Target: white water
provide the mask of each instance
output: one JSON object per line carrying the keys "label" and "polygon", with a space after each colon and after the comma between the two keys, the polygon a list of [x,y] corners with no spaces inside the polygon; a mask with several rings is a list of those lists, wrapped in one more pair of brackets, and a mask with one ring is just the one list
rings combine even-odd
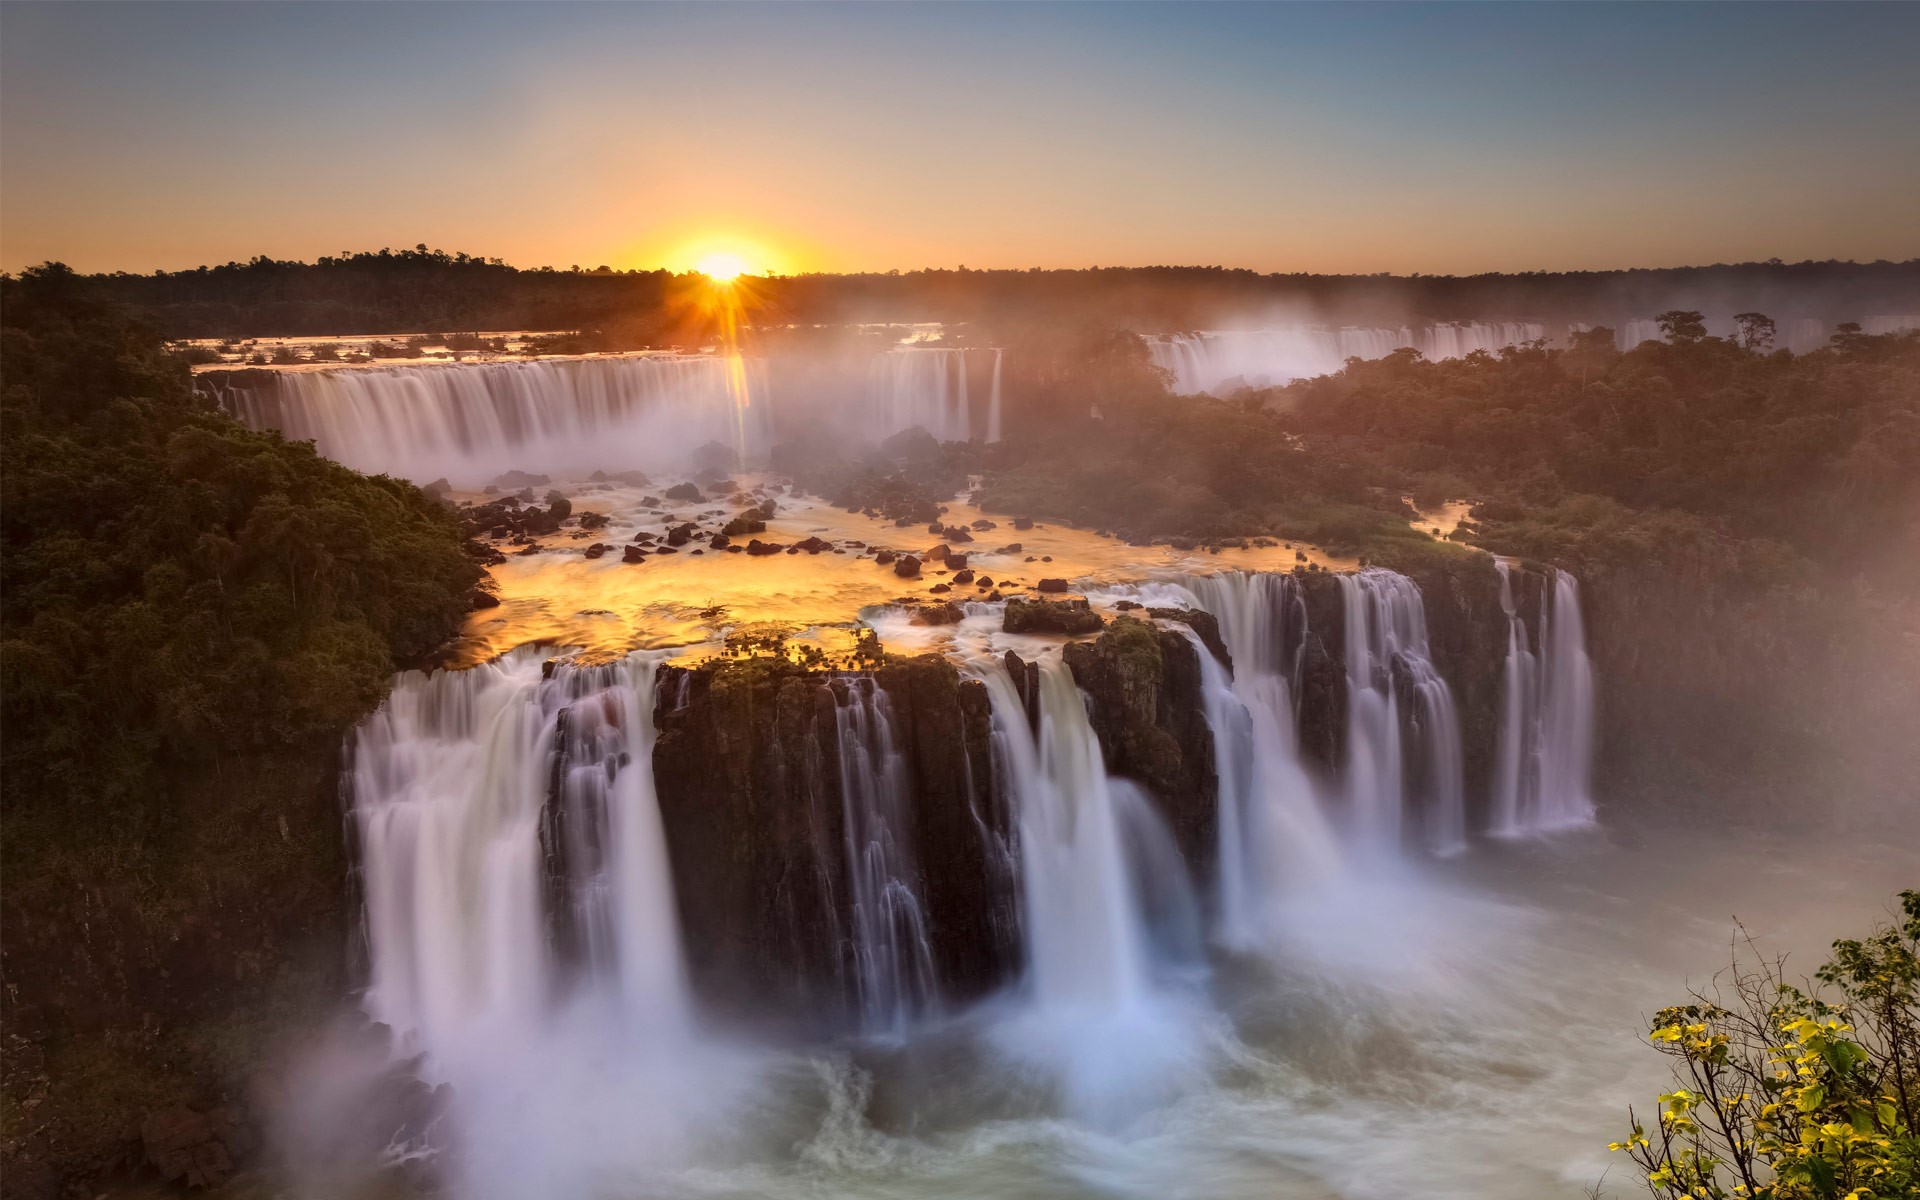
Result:
{"label": "white water", "polygon": [[1593,824],[1595,810],[1590,781],[1596,715],[1593,674],[1587,650],[1577,580],[1565,571],[1553,571],[1550,588],[1543,597],[1537,643],[1519,610],[1509,561],[1498,558],[1502,604],[1509,620],[1509,645],[1503,671],[1502,719],[1493,790],[1491,832],[1501,836],[1520,836]]}
{"label": "white water", "polygon": [[[1449,854],[1465,849],[1463,762],[1459,724],[1450,689],[1430,659],[1423,600],[1415,583],[1396,572],[1375,568],[1339,577],[1344,601],[1348,704],[1347,792],[1353,840],[1363,852],[1381,856],[1398,853],[1410,804],[1418,804],[1421,841],[1434,853]],[[1412,707],[1403,714],[1396,672],[1403,672]],[[1419,783],[1409,788],[1410,773]]]}
{"label": "white water", "polygon": [[591,359],[360,368],[275,372],[270,388],[230,388],[219,401],[251,427],[278,429],[293,439],[312,439],[320,453],[359,471],[394,475],[425,483],[444,477],[458,487],[476,489],[510,469],[580,478],[598,469],[658,469],[683,464],[693,449],[714,441],[744,461],[765,452],[772,434],[764,388],[746,359],[716,355],[646,354]]}
{"label": "white water", "polygon": [[908,846],[911,800],[904,757],[899,747],[889,697],[869,677],[847,679],[844,693],[836,695],[836,726],[840,752],[846,851],[852,890],[851,928],[858,996],[864,1031],[904,1036],[912,1021],[938,1008],[936,977],[913,861]]}
{"label": "white water", "polygon": [[552,919],[578,922],[587,988],[604,990],[627,1015],[663,1033],[685,1030],[690,1015],[671,880],[651,771],[656,655],[636,654],[606,667],[578,668],[563,663],[544,680],[540,654],[525,650],[469,671],[402,674],[387,704],[357,731],[352,750],[353,812],[359,834],[372,975],[365,1001],[368,1011],[431,1053],[471,1033],[532,1026],[560,996],[564,981],[548,935],[548,857],[563,855],[562,911]]}
{"label": "white water", "polygon": [[1032,723],[1002,660],[986,657],[970,665],[990,690],[996,759],[1017,811],[1024,950],[1024,1006],[999,1032],[1007,1054],[1049,1077],[1065,1112],[1096,1127],[1118,1127],[1191,1082],[1195,1030],[1185,995],[1156,971],[1156,948],[1163,964],[1197,953],[1198,919],[1183,861],[1163,821],[1136,784],[1109,777],[1080,692],[1059,655],[1039,659],[1038,720]]}
{"label": "white water", "polygon": [[876,439],[919,425],[940,441],[964,441],[983,436],[986,441],[999,441],[1002,421],[1001,369],[1003,352],[995,348],[984,411],[975,411],[979,402],[974,396],[968,350],[901,346],[872,357],[867,384],[868,419]]}
{"label": "white water", "polygon": [[1270,935],[1276,905],[1340,872],[1344,856],[1313,783],[1300,760],[1296,734],[1298,717],[1294,691],[1307,618],[1294,580],[1288,575],[1234,571],[1188,578],[1185,584],[1199,607],[1215,616],[1233,665],[1230,675],[1190,629],[1177,625],[1193,643],[1201,661],[1203,700],[1212,732],[1219,789],[1218,936],[1223,945],[1250,949]]}
{"label": "white water", "polygon": [[1174,374],[1173,391],[1182,394],[1212,391],[1225,385],[1262,387],[1283,384],[1295,379],[1338,372],[1348,358],[1377,359],[1403,348],[1415,348],[1430,360],[1460,357],[1475,351],[1495,352],[1504,347],[1544,336],[1544,326],[1536,323],[1473,323],[1391,328],[1333,327],[1302,325],[1243,331],[1207,331],[1146,338],[1154,364]]}

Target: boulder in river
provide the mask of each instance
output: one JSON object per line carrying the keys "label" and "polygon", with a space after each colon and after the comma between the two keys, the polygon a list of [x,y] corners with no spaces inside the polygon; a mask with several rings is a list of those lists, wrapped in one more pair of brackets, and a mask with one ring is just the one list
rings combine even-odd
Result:
{"label": "boulder in river", "polygon": [[1058,578],[1042,578],[1036,585],[1037,590],[1043,593],[1063,593],[1069,591],[1069,585],[1066,580]]}
{"label": "boulder in river", "polygon": [[[544,474],[528,473],[516,469],[507,471],[493,480],[492,484],[502,490],[517,490],[548,486],[552,482],[550,477]],[[531,495],[523,498],[530,500]]]}
{"label": "boulder in river", "polygon": [[897,576],[905,578],[917,577],[920,573],[921,567],[921,561],[915,556],[910,554],[899,557],[894,564],[894,571]]}
{"label": "boulder in river", "polygon": [[682,483],[667,489],[664,494],[667,500],[697,502],[704,498],[700,488],[692,483]]}
{"label": "boulder in river", "polygon": [[635,564],[645,562],[646,554],[642,548],[636,545],[629,545],[624,548],[622,562],[629,564]]}
{"label": "boulder in river", "polygon": [[1098,613],[1093,612],[1085,599],[1060,601],[1038,600],[1024,600],[1016,598],[1008,601],[1003,620],[1003,630],[1010,633],[1047,633],[1074,636],[1099,632],[1105,623]]}

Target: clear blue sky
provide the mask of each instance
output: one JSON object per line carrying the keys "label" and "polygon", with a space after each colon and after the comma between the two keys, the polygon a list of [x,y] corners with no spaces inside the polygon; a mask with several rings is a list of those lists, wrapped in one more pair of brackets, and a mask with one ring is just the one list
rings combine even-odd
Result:
{"label": "clear blue sky", "polygon": [[1761,258],[1910,258],[1920,245],[1920,4],[754,5],[8,3],[0,11],[0,267],[56,258],[91,270],[175,268],[264,254],[287,257],[423,242],[533,265],[681,266],[709,248],[741,247],[756,264],[790,270],[1214,263],[1270,270],[1441,272],[1661,265]]}

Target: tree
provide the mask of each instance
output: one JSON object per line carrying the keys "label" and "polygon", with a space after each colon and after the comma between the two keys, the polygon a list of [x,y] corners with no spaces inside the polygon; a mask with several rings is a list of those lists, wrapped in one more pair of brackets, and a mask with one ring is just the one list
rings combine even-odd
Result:
{"label": "tree", "polygon": [[1681,310],[1669,310],[1656,317],[1657,324],[1669,342],[1674,344],[1693,343],[1704,340],[1707,335],[1703,314],[1697,311]]}
{"label": "tree", "polygon": [[1920,892],[1901,893],[1902,920],[1864,939],[1835,941],[1834,956],[1815,977],[1832,992],[1803,991],[1785,982],[1779,960],[1737,962],[1726,985],[1655,1014],[1650,1035],[1655,1048],[1673,1060],[1677,1088],[1658,1097],[1657,1119],[1651,1129],[1629,1112],[1630,1132],[1609,1147],[1633,1159],[1652,1195],[1669,1200],[1884,1200],[1920,1195],[1920,912]]}
{"label": "tree", "polygon": [[1766,353],[1772,349],[1776,330],[1776,323],[1764,314],[1756,312],[1737,313],[1734,319],[1738,328],[1737,341],[1747,352]]}

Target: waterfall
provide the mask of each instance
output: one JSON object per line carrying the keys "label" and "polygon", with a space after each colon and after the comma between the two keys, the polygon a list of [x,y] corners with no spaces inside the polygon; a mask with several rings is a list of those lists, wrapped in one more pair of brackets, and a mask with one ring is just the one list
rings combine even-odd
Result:
{"label": "waterfall", "polygon": [[1003,660],[982,658],[969,667],[990,689],[995,760],[1017,806],[1027,1004],[1001,1030],[1016,1055],[1041,1066],[1056,1079],[1069,1114],[1095,1125],[1113,1128],[1203,1077],[1197,1034],[1203,1020],[1179,982],[1199,970],[1199,911],[1178,845],[1151,800],[1135,783],[1108,777],[1082,695],[1061,657],[1050,655],[1037,663],[1038,685],[1032,697],[1034,719]]}
{"label": "waterfall", "polygon": [[836,692],[836,722],[841,764],[846,848],[852,892],[852,946],[863,1029],[902,1035],[912,1019],[937,1006],[933,957],[908,844],[910,795],[906,763],[897,740],[889,697],[869,677],[854,677]]}
{"label": "waterfall", "polygon": [[1002,440],[1002,378],[1003,350],[995,348],[990,385],[989,408],[986,441],[990,443]]}
{"label": "waterfall", "polygon": [[1591,824],[1595,811],[1590,782],[1595,715],[1593,672],[1586,648],[1577,581],[1567,572],[1554,570],[1541,600],[1537,653],[1514,589],[1511,562],[1496,558],[1501,581],[1501,602],[1509,622],[1509,645],[1503,673],[1502,717],[1493,793],[1491,832],[1501,836],[1518,836]]}
{"label": "waterfall", "polygon": [[744,460],[765,451],[771,440],[766,403],[754,403],[758,373],[738,358],[714,355],[645,354],[591,359],[397,366],[275,372],[268,388],[229,387],[215,398],[250,427],[278,429],[292,439],[312,439],[321,453],[356,470],[393,475],[424,483],[441,477],[474,490],[510,468],[581,477],[598,468],[668,468],[682,464],[695,448],[714,441]]}
{"label": "waterfall", "polygon": [[1307,618],[1297,583],[1290,575],[1233,571],[1187,578],[1185,585],[1199,607],[1215,616],[1234,668],[1231,676],[1188,626],[1173,626],[1194,644],[1201,664],[1203,702],[1212,733],[1218,785],[1218,887],[1219,937],[1225,945],[1245,949],[1256,943],[1277,896],[1337,873],[1343,855],[1298,753],[1295,689]]}
{"label": "waterfall", "polygon": [[359,836],[371,970],[366,1009],[424,1050],[432,1050],[469,1034],[507,1036],[533,1027],[572,978],[568,950],[577,950],[579,985],[614,1003],[628,1019],[663,1037],[688,1027],[689,1004],[666,848],[652,779],[653,707],[658,655],[640,653],[601,667],[558,665],[546,679],[538,652],[521,651],[468,671],[402,674],[386,704],[357,730],[351,745],[352,816]]}
{"label": "waterfall", "polygon": [[1501,348],[1544,336],[1546,327],[1537,323],[1472,323],[1393,328],[1335,327],[1303,325],[1244,331],[1207,331],[1146,338],[1153,363],[1174,375],[1173,391],[1182,394],[1214,391],[1224,385],[1275,386],[1297,379],[1340,371],[1348,358],[1377,359],[1403,348],[1417,349],[1429,360],[1461,357],[1478,351],[1497,352]]}
{"label": "waterfall", "polygon": [[[868,416],[877,439],[919,425],[940,441],[964,441],[974,437],[967,350],[900,346],[873,356],[868,379]],[[988,422],[991,426],[998,396],[996,359],[995,386],[989,398]]]}
{"label": "waterfall", "polygon": [[1434,853],[1454,853],[1465,848],[1461,732],[1451,692],[1430,658],[1422,597],[1415,583],[1396,572],[1375,568],[1340,577],[1344,605],[1348,691],[1347,789],[1354,840],[1361,849],[1377,854],[1394,852],[1402,842],[1411,773],[1416,785],[1410,796],[1422,809],[1422,839]]}

